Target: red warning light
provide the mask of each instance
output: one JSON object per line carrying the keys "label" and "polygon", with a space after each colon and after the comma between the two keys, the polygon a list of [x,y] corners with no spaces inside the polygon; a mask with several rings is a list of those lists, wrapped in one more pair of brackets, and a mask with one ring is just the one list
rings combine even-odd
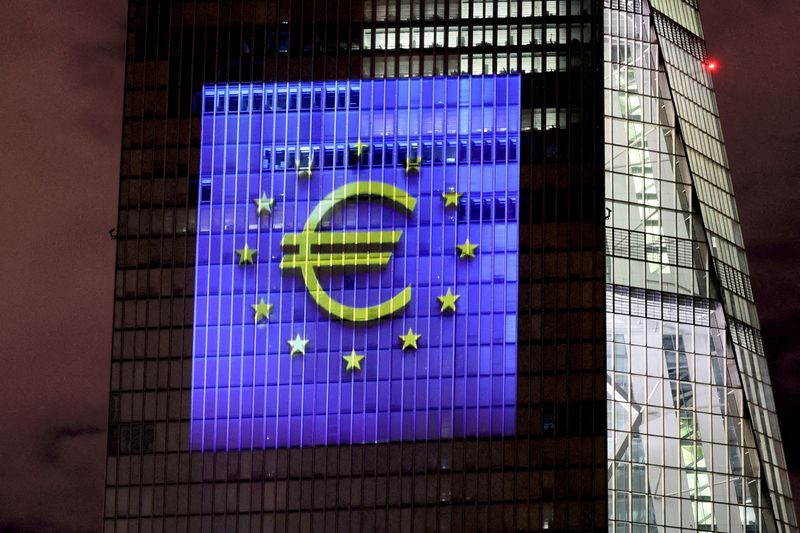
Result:
{"label": "red warning light", "polygon": [[708,71],[712,73],[716,72],[719,68],[719,64],[717,60],[713,59],[708,59],[705,64]]}

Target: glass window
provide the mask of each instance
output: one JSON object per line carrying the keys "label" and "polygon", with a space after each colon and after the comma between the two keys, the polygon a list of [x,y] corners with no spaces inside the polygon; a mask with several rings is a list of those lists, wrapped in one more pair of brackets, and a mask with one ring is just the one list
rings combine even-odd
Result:
{"label": "glass window", "polygon": [[[508,17],[508,0],[497,0],[496,4],[497,12],[497,18],[504,18]],[[510,0],[515,3],[516,0]]]}
{"label": "glass window", "polygon": [[533,131],[539,131],[543,129],[542,116],[543,114],[541,109],[533,109]]}
{"label": "glass window", "polygon": [[472,28],[472,35],[471,46],[480,46],[483,42],[483,28],[478,26]]}
{"label": "glass window", "polygon": [[434,28],[429,27],[423,29],[423,47],[428,48],[433,47],[435,40],[435,32]]}
{"label": "glass window", "polygon": [[421,38],[420,39],[421,28],[417,27],[411,29],[411,48],[417,48],[420,46]]}
{"label": "glass window", "polygon": [[386,49],[386,30],[382,28],[376,28],[375,31],[375,49],[382,50]]}
{"label": "glass window", "polygon": [[452,27],[448,29],[448,48],[454,48],[459,46],[459,31],[457,27]]}
{"label": "glass window", "polygon": [[[541,16],[541,12],[536,16],[533,11],[533,4],[532,0],[522,0],[521,15],[523,17],[537,16]],[[536,3],[537,8],[541,9],[540,1]]]}
{"label": "glass window", "polygon": [[409,1],[405,1],[401,0],[400,3],[400,21],[407,21],[411,19],[411,4]]}
{"label": "glass window", "polygon": [[520,43],[523,45],[528,45],[532,44],[533,40],[533,28],[530,26],[523,26],[521,32],[521,36]]}
{"label": "glass window", "polygon": [[410,37],[411,29],[409,28],[401,28],[399,31],[399,49],[410,49],[410,42],[411,41]]}

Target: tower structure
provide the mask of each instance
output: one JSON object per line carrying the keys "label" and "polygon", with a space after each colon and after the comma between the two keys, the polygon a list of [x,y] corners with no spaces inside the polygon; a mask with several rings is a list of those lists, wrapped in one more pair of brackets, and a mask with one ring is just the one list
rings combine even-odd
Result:
{"label": "tower structure", "polygon": [[795,531],[796,525],[758,325],[695,2],[688,0],[530,0],[130,1],[104,526],[106,531],[471,531],[676,531]]}
{"label": "tower structure", "polygon": [[793,531],[797,527],[780,435],[748,269],[696,0],[606,1],[604,29],[606,180],[607,321],[609,393],[609,476],[611,520],[702,530],[751,531]]}

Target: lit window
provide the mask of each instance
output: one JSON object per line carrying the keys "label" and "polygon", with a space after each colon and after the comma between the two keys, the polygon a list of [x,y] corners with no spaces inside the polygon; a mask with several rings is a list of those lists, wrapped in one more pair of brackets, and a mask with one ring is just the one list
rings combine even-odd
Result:
{"label": "lit window", "polygon": [[528,45],[532,44],[533,34],[533,29],[529,26],[523,26],[521,36],[521,41],[520,41],[522,45]]}
{"label": "lit window", "polygon": [[[521,15],[523,17],[529,17],[534,15],[533,10],[533,4],[532,0],[523,0],[522,4]],[[536,6],[540,11],[540,3],[537,2]],[[538,16],[542,16],[540,12]]]}
{"label": "lit window", "polygon": [[529,73],[535,71],[532,70],[531,53],[521,53],[521,68],[522,72]]}
{"label": "lit window", "polygon": [[452,27],[448,29],[448,48],[454,48],[459,46],[459,36],[458,38],[459,33],[458,28],[452,28]]}
{"label": "lit window", "polygon": [[497,29],[497,36],[495,42],[497,46],[508,46],[508,27],[504,26],[499,26]]}
{"label": "lit window", "polygon": [[508,17],[508,0],[498,0],[497,4],[497,18],[504,18]]}
{"label": "lit window", "polygon": [[533,122],[532,129],[535,131],[541,131],[543,126],[542,121],[542,109],[533,109]]}
{"label": "lit window", "polygon": [[423,31],[423,45],[426,49],[434,46],[435,38],[435,33],[434,28],[425,28]]}
{"label": "lit window", "polygon": [[498,54],[496,61],[497,65],[496,71],[499,73],[508,73],[508,60],[506,54]]}
{"label": "lit window", "polygon": [[399,49],[410,49],[410,33],[411,32],[410,28],[401,28],[399,31]]}
{"label": "lit window", "polygon": [[556,25],[547,25],[545,31],[545,43],[549,44],[553,44],[558,42],[558,31]]}
{"label": "lit window", "polygon": [[543,72],[543,58],[542,53],[535,53],[533,57],[533,73],[539,73]]}
{"label": "lit window", "polygon": [[515,25],[509,27],[508,43],[512,46],[518,44],[518,38],[519,26]]}
{"label": "lit window", "polygon": [[418,28],[412,28],[411,31],[411,47],[414,48],[418,48],[420,45],[420,40],[421,42],[420,36],[421,28],[416,27]]}
{"label": "lit window", "polygon": [[483,43],[483,27],[474,27],[472,33],[472,38],[471,42],[472,46],[477,46]]}
{"label": "lit window", "polygon": [[375,29],[375,49],[382,50],[386,49],[386,30],[381,28],[377,28],[379,29]]}

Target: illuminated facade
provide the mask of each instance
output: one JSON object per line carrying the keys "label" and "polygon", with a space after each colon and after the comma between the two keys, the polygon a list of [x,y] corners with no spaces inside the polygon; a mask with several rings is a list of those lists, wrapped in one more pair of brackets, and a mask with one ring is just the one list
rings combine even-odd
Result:
{"label": "illuminated facade", "polygon": [[207,0],[202,2],[130,0],[104,528],[108,531],[535,531],[797,531],[780,438],[706,58],[696,0],[360,0],[356,2]]}
{"label": "illuminated facade", "polygon": [[230,450],[506,435],[515,434],[517,340],[520,77],[516,75],[316,83],[211,85],[204,88],[195,297],[191,449],[195,450]]}

